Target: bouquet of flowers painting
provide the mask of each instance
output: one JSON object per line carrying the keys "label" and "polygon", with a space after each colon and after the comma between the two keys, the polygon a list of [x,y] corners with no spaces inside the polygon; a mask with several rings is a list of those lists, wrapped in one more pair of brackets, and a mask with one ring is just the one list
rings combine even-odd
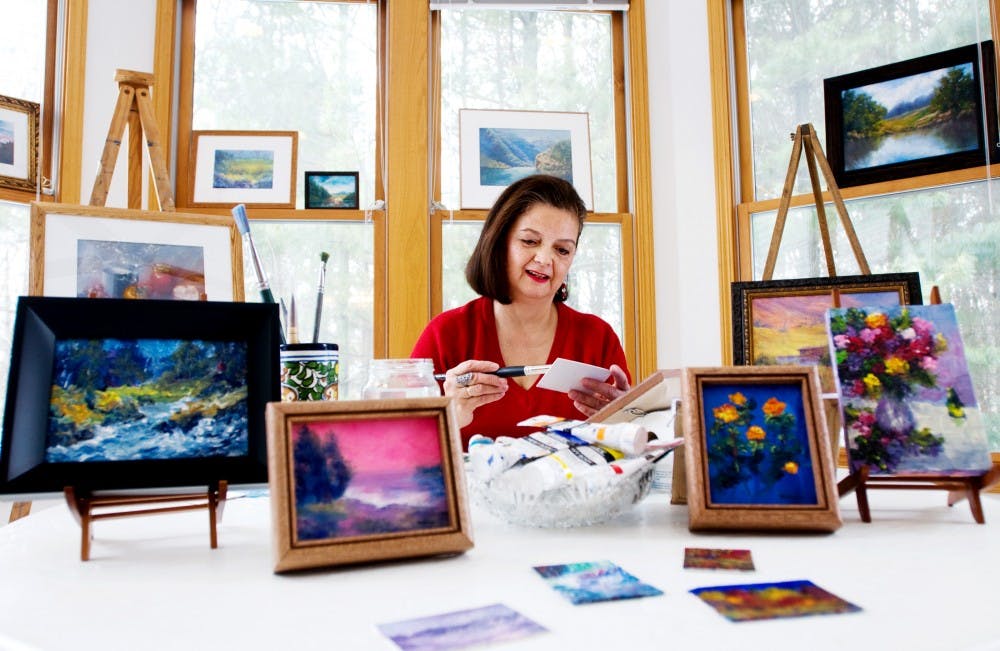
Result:
{"label": "bouquet of flowers painting", "polygon": [[964,349],[953,306],[949,304],[934,305],[828,309],[827,324],[851,470],[856,471],[867,465],[871,474],[977,475],[992,467],[985,429],[966,364]]}

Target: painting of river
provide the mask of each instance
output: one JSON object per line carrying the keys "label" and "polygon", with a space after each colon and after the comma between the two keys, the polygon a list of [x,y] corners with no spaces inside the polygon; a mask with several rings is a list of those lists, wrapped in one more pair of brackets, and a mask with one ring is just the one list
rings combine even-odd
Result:
{"label": "painting of river", "polygon": [[353,420],[331,419],[295,423],[291,429],[294,474],[295,540],[302,541],[373,537],[449,527],[453,520],[444,476],[443,453],[437,416],[408,416]]}
{"label": "painting of river", "polygon": [[843,125],[844,169],[850,171],[900,163],[976,150],[981,146],[979,115],[979,88],[975,81],[973,64],[969,62],[919,73],[841,91]]}
{"label": "painting of river", "polygon": [[571,131],[562,129],[492,128],[479,128],[479,165],[481,185],[506,187],[516,180],[538,173],[553,175],[573,183]]}
{"label": "painting of river", "polygon": [[248,451],[248,421],[245,342],[149,339],[125,340],[68,339],[56,341],[45,455],[46,462],[123,461],[245,456]]}

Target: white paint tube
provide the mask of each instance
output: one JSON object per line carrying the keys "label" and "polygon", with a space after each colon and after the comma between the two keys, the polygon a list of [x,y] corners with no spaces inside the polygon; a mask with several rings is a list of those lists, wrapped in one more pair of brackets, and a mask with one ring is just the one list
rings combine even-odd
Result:
{"label": "white paint tube", "polygon": [[503,475],[504,481],[526,494],[536,494],[564,486],[573,481],[575,477],[585,473],[598,466],[606,466],[611,462],[616,460],[613,453],[598,446],[588,445],[578,445],[555,451],[508,469]]}
{"label": "white paint tube", "polygon": [[527,436],[518,438],[500,436],[494,440],[477,434],[470,438],[469,447],[469,459],[474,473],[483,480],[491,480],[515,465],[575,446],[586,445],[585,441],[561,432],[536,432]]}
{"label": "white paint tube", "polygon": [[591,443],[608,447],[622,452],[626,455],[632,457],[641,455],[646,451],[647,445],[651,439],[651,434],[644,425],[632,422],[626,422],[610,424],[584,422],[579,424],[573,425],[569,431],[572,435]]}

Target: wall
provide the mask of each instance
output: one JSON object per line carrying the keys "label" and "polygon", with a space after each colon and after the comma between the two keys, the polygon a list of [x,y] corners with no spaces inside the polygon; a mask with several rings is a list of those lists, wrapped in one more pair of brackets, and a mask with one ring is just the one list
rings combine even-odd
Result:
{"label": "wall", "polygon": [[[700,365],[720,364],[718,284],[713,157],[706,6],[691,0],[646,0],[654,217],[655,270],[658,368]],[[98,168],[86,161],[99,161],[116,98],[114,71],[119,68],[152,71],[156,0],[89,0],[89,28],[81,200],[86,203]],[[107,205],[125,207],[125,159],[117,166]]]}

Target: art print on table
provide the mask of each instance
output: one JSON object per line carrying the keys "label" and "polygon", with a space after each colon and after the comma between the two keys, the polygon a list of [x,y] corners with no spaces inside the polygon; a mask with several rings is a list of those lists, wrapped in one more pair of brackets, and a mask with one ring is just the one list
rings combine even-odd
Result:
{"label": "art print on table", "polygon": [[612,600],[627,599],[663,595],[662,591],[641,581],[617,565],[609,561],[598,561],[542,566],[532,568],[554,589],[575,604],[581,604]]}
{"label": "art print on table", "polygon": [[976,399],[953,306],[952,304],[882,308],[839,308],[828,311],[831,356],[834,360],[850,466],[855,471],[866,465],[871,474],[923,473],[949,475],[960,473],[978,474],[992,467],[981,410]]}
{"label": "art print on table", "polygon": [[683,567],[687,569],[714,569],[752,571],[755,569],[750,550],[736,549],[690,548],[685,548]]}
{"label": "art print on table", "polygon": [[276,571],[336,563],[462,551],[471,546],[464,496],[464,484],[455,477],[462,469],[450,401],[440,398],[410,400],[291,402],[268,405],[272,502],[276,524],[275,533]]}
{"label": "art print on table", "polygon": [[503,604],[495,604],[487,606],[377,625],[379,631],[404,651],[444,651],[511,641],[546,632],[546,628]]}
{"label": "art print on table", "polygon": [[840,526],[831,450],[821,403],[818,374],[814,366],[767,366],[755,367],[687,368],[682,388],[685,446],[685,473],[691,530],[720,528],[737,529],[790,529],[832,531]]}
{"label": "art print on table", "polygon": [[807,580],[696,588],[689,591],[732,622],[740,622],[779,618],[859,612],[861,608],[829,592]]}

